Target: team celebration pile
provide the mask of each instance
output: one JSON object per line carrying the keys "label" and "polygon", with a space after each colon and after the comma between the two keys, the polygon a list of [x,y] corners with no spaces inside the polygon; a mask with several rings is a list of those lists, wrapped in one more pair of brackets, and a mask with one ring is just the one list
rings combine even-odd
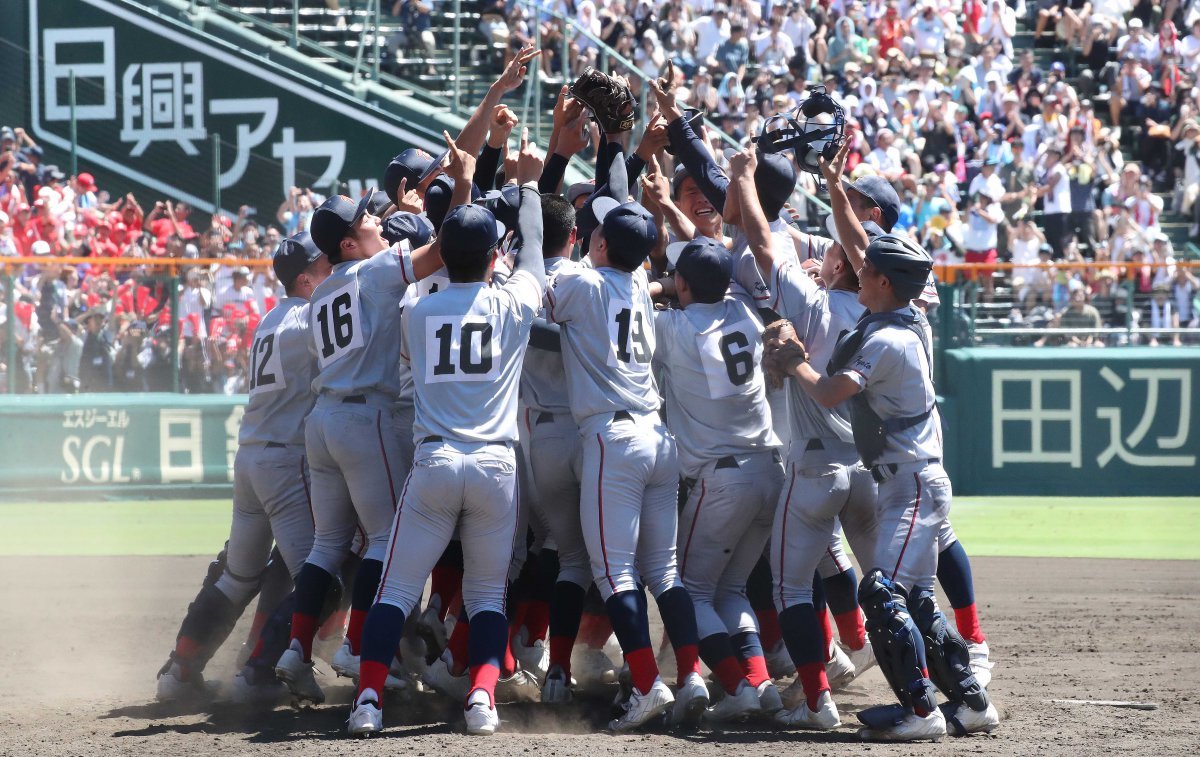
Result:
{"label": "team celebration pile", "polygon": [[[936,304],[930,253],[897,227],[902,201],[882,175],[844,176],[856,136],[840,103],[816,86],[744,149],[717,154],[677,95],[683,75],[670,61],[648,86],[658,112],[640,134],[632,132],[636,101],[627,81],[588,68],[562,88],[548,145],[535,146],[501,97],[520,86],[542,52],[529,45],[517,51],[443,156],[407,149],[385,166],[383,189],[325,199],[313,212],[307,229],[279,241],[272,266],[287,295],[258,321],[250,348],[249,402],[241,425],[230,538],[188,610],[156,687],[160,701],[208,696],[203,670],[256,595],[259,599],[231,696],[246,707],[322,704],[326,696],[314,673],[314,651],[328,650],[333,670],[358,682],[345,730],[359,737],[385,728],[384,701],[439,695],[460,703],[467,734],[487,735],[501,728],[505,703],[539,700],[546,709],[615,692],[610,732],[667,727],[687,732],[751,718],[779,729],[844,730],[837,691],[877,664],[893,695],[856,715],[862,740],[924,741],[993,731],[1001,721],[987,691],[993,668],[975,609],[970,564],[950,525],[951,484],[945,472],[926,309]],[[827,237],[807,235],[791,224],[789,198],[803,175],[826,188],[832,208]],[[595,182],[563,186],[567,163],[595,141]],[[656,603],[666,638],[651,638],[648,602]],[[952,620],[935,600],[935,580],[950,601]],[[604,652],[614,634],[623,660]]]}

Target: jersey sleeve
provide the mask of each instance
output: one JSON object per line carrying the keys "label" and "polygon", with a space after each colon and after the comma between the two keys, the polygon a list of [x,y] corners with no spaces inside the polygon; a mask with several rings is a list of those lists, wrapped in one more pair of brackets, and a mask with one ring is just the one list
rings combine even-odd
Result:
{"label": "jersey sleeve", "polygon": [[416,280],[410,255],[400,251],[394,246],[375,255],[361,264],[358,270],[360,287],[370,291],[382,293],[395,293],[398,297],[403,295],[408,286]]}
{"label": "jersey sleeve", "polygon": [[533,274],[526,270],[515,270],[504,284],[502,290],[510,299],[510,305],[521,323],[531,322],[537,315],[543,299],[544,285],[544,274]]}
{"label": "jersey sleeve", "polygon": [[735,253],[732,272],[732,279],[748,293],[759,306],[767,306],[771,298],[771,293],[759,270],[753,254],[747,245],[739,253]]}
{"label": "jersey sleeve", "polygon": [[566,323],[585,314],[587,305],[592,299],[596,291],[595,281],[596,275],[593,269],[580,268],[563,271],[556,275],[547,290],[546,295],[549,319],[556,323]]}
{"label": "jersey sleeve", "polygon": [[862,343],[859,350],[846,366],[838,374],[847,376],[864,389],[870,384],[874,375],[886,375],[901,368],[898,363],[902,357],[896,346],[886,335],[887,331],[875,331],[868,334]]}
{"label": "jersey sleeve", "polygon": [[771,308],[783,316],[790,319],[798,317],[803,310],[811,306],[820,292],[820,287],[803,269],[799,261],[795,259],[776,259],[770,273]]}

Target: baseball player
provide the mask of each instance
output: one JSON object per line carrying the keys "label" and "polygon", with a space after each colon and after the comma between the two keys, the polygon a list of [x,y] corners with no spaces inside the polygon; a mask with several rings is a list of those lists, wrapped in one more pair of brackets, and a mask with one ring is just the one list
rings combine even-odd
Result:
{"label": "baseball player", "polygon": [[[845,407],[823,408],[792,382],[790,404],[793,445],[788,458],[788,481],[775,519],[772,541],[771,562],[782,634],[806,699],[775,718],[785,726],[828,730],[841,725],[825,670],[830,641],[821,630],[826,616],[823,607],[818,618],[813,595],[813,577],[836,531],[839,517],[846,526],[861,560],[870,562],[876,534],[874,481],[859,463]],[[854,259],[837,243],[825,255],[819,274],[824,287],[818,285],[790,254],[777,254],[753,186],[757,158],[753,150],[744,150],[731,160],[741,220],[757,263],[770,284],[772,309],[790,322],[818,363],[831,355],[838,335],[855,327],[865,308],[858,301]],[[830,181],[835,213],[849,215],[845,194],[838,183]]]}
{"label": "baseball player", "polygon": [[[458,527],[464,554],[463,596],[471,624],[471,680],[464,713],[468,734],[488,735],[500,726],[493,696],[508,638],[505,614],[505,591],[517,518],[517,474],[513,446],[518,437],[516,410],[519,375],[528,335],[545,290],[541,259],[541,209],[536,183],[542,162],[523,144],[518,171],[521,184],[520,248],[514,273],[502,288],[488,286],[501,229],[490,211],[472,204],[454,208],[444,223],[439,245],[452,283],[440,293],[422,299],[406,313],[402,353],[411,364],[417,394],[414,435],[419,447],[412,472],[406,481],[387,550],[387,567],[364,635],[366,642],[359,687],[348,723],[350,735],[366,735],[382,729],[381,690],[406,617],[419,599],[427,577]],[[454,163],[473,167],[473,157],[454,150]]]}
{"label": "baseball player", "polygon": [[[825,376],[811,365],[803,343],[787,335],[770,339],[766,349],[771,359],[811,397],[827,408],[850,401],[852,431],[860,458],[878,484],[877,513],[879,528],[871,569],[863,579],[859,593],[873,647],[882,671],[900,700],[900,706],[879,706],[859,712],[864,740],[908,741],[941,739],[950,723],[956,735],[993,730],[1000,720],[985,691],[970,672],[968,647],[937,608],[932,587],[937,561],[937,534],[950,508],[951,487],[941,463],[940,421],[931,374],[931,340],[926,320],[910,303],[921,292],[933,264],[928,253],[905,238],[886,234],[868,244],[861,273],[859,300],[870,313],[837,342]],[[931,677],[950,700],[939,709]]]}
{"label": "baseball player", "polygon": [[[297,575],[313,543],[313,520],[309,494],[308,468],[303,439],[305,420],[315,401],[309,387],[316,372],[316,362],[309,350],[309,300],[315,288],[331,274],[331,263],[305,232],[283,241],[273,256],[273,269],[288,295],[259,322],[251,349],[249,398],[239,432],[239,447],[234,462],[233,516],[223,569],[214,581],[206,581],[185,616],[169,661],[158,676],[157,698],[166,702],[203,689],[202,671],[216,649],[223,643],[251,598],[256,594],[275,541],[292,577]],[[239,674],[236,689],[275,682],[249,680]]]}
{"label": "baseball player", "polygon": [[[400,372],[400,302],[409,286],[442,266],[435,244],[406,253],[388,245],[381,235],[379,219],[365,211],[373,193],[368,191],[357,204],[346,196],[333,196],[316,210],[309,229],[314,241],[334,265],[332,274],[312,295],[310,344],[317,357],[318,371],[311,387],[318,397],[306,427],[306,447],[312,472],[315,531],[313,548],[296,580],[296,604],[289,647],[278,660],[276,672],[299,701],[323,702],[324,695],[312,672],[312,646],[318,611],[360,523],[368,545],[356,577],[346,638],[331,662],[337,673],[356,676],[362,626],[377,589],[393,513],[411,462],[402,439],[404,423],[396,405],[402,391]],[[461,176],[462,165],[452,162],[447,171]]]}
{"label": "baseball player", "polygon": [[700,236],[686,244],[676,262],[674,285],[682,309],[658,311],[655,320],[656,344],[655,361],[664,371],[666,421],[677,441],[681,471],[689,491],[678,534],[679,574],[695,604],[700,654],[727,694],[707,712],[707,718],[716,722],[740,719],[764,710],[773,713],[783,708],[779,693],[770,679],[753,613],[746,595],[746,583],[768,540],[783,480],[778,441],[773,431],[760,363],[761,323],[744,292],[741,299],[727,296],[732,265],[731,255],[718,240]]}
{"label": "baseball player", "polygon": [[[655,342],[652,300],[641,265],[659,241],[654,217],[636,202],[618,204],[611,196],[591,200],[591,210],[600,223],[591,234],[589,249],[593,267],[559,271],[547,296],[550,319],[562,327],[563,358],[572,413],[579,427],[583,446],[580,517],[595,582],[603,597],[631,673],[633,690],[626,713],[609,724],[617,732],[632,730],[670,709],[676,723],[697,722],[709,701],[699,670],[698,643],[692,599],[679,580],[676,565],[678,462],[674,441],[658,415],[660,400],[651,371]],[[638,576],[656,600],[676,654],[679,676],[677,696],[662,682],[651,646],[645,601]]]}

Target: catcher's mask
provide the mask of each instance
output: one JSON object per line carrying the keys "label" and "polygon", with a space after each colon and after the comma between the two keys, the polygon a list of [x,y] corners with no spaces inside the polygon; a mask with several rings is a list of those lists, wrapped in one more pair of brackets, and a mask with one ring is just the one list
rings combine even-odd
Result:
{"label": "catcher's mask", "polygon": [[756,139],[759,148],[765,153],[779,153],[789,149],[793,150],[797,166],[802,170],[820,176],[819,157],[830,160],[837,154],[845,137],[845,114],[843,108],[820,86],[815,86],[806,100],[791,111],[774,116],[766,121],[762,135]]}

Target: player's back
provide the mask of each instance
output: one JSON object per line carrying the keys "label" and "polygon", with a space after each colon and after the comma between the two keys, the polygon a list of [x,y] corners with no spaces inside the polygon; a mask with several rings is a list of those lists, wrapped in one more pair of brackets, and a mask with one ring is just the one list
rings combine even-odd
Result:
{"label": "player's back", "polygon": [[572,411],[578,424],[593,415],[623,411],[651,412],[658,409],[660,402],[651,367],[655,339],[652,319],[654,310],[645,273],[642,269],[629,273],[612,268],[587,268],[581,266],[558,273],[547,295],[551,320],[562,325],[562,350]]}
{"label": "player's back", "polygon": [[686,309],[657,312],[655,326],[658,347],[654,359],[665,367],[667,378],[664,389],[667,424],[675,436],[679,451],[681,468],[685,475],[695,476],[703,462],[726,456],[776,447],[779,441],[772,429],[764,379],[760,368],[762,324],[746,303],[731,297],[716,303],[692,303]]}
{"label": "player's back", "polygon": [[264,317],[256,329],[250,351],[249,399],[241,424],[239,435],[239,444],[269,443],[304,445],[304,420],[312,408],[315,398],[310,388],[316,372],[316,361],[310,348],[311,338],[309,331],[309,301],[298,297],[286,297]]}
{"label": "player's back", "polygon": [[[530,345],[525,355],[520,384],[522,401],[529,410],[554,414],[568,414],[571,408],[562,352],[549,350]],[[546,278],[551,279],[561,271],[579,265],[563,257],[545,261]],[[548,318],[548,313],[544,307],[539,313],[541,317]]]}
{"label": "player's back", "polygon": [[315,392],[340,396],[376,393],[395,398],[401,394],[401,379],[397,368],[400,357],[401,325],[400,301],[414,278],[409,257],[390,248],[366,260],[341,262],[335,266],[331,275],[313,291],[310,321],[319,370],[312,387]]}
{"label": "player's back", "polygon": [[409,361],[415,386],[414,440],[433,436],[464,441],[517,441],[516,409],[519,379],[530,329],[542,296],[542,287],[529,272],[518,272],[502,287],[496,288],[482,282],[450,284],[440,291],[422,298],[405,313],[404,355]]}

